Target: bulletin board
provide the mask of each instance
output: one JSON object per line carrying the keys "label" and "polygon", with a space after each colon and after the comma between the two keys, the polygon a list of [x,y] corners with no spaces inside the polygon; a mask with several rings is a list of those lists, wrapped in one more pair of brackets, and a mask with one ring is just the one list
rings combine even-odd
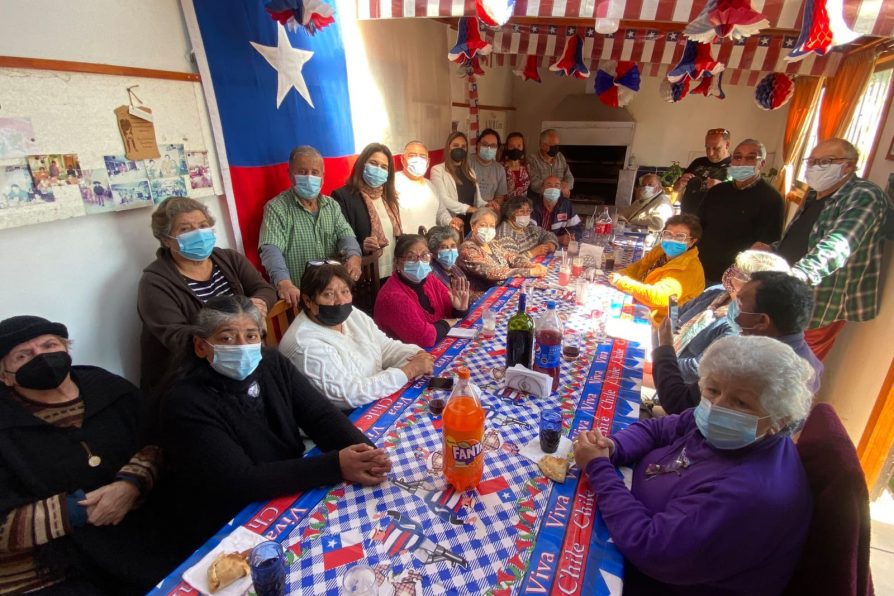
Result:
{"label": "bulletin board", "polygon": [[[7,157],[1,149],[9,150],[11,132],[0,130],[0,229],[42,223],[70,217],[104,217],[117,210],[151,207],[165,196],[179,194],[200,198],[224,194],[200,82],[24,68],[0,68],[0,128],[12,119],[21,119],[22,131],[30,131],[14,142],[27,144],[31,157]],[[153,112],[157,142],[162,150],[158,163],[123,163],[124,146],[113,109],[130,103],[127,87]],[[23,165],[48,177],[57,172],[52,182],[34,183],[30,193],[21,187],[24,181]],[[119,167],[114,177],[107,178],[104,193],[102,180],[116,163]]]}

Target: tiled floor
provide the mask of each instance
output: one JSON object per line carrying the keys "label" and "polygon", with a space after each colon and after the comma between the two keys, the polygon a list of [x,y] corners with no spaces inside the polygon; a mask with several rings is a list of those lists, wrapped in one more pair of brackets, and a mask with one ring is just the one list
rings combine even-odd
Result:
{"label": "tiled floor", "polygon": [[875,591],[878,596],[894,594],[894,498],[888,489],[871,506],[872,528],[870,561]]}

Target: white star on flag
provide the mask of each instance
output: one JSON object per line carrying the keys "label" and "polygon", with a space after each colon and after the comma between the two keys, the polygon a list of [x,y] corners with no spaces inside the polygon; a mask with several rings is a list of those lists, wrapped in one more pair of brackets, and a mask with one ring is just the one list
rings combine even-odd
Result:
{"label": "white star on flag", "polygon": [[315,108],[302,73],[303,66],[315,55],[312,51],[303,50],[292,47],[285,29],[282,25],[278,24],[278,37],[277,46],[266,46],[253,42],[249,42],[277,72],[277,107],[278,109],[288,93],[293,87],[310,106]]}

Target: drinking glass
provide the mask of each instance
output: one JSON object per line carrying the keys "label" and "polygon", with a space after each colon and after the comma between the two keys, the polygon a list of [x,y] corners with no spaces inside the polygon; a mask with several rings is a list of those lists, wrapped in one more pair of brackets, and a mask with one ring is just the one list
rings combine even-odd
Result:
{"label": "drinking glass", "polygon": [[378,593],[375,572],[371,566],[359,564],[349,568],[342,577],[341,586],[341,595],[346,596],[374,596]]}
{"label": "drinking glass", "polygon": [[553,407],[545,407],[541,412],[539,428],[539,437],[541,449],[544,453],[556,453],[561,437],[562,425],[561,411],[557,408]]}
{"label": "drinking glass", "polygon": [[284,596],[286,580],[286,566],[284,552],[281,544],[271,541],[263,541],[253,548],[249,557],[249,563],[254,590],[257,596]]}
{"label": "drinking glass", "polygon": [[480,332],[483,337],[493,337],[495,333],[496,321],[496,312],[491,308],[487,308],[482,315],[482,327]]}

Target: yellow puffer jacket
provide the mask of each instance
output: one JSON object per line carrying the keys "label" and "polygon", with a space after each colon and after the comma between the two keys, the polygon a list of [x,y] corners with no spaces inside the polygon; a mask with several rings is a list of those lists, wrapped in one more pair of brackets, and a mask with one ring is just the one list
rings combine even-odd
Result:
{"label": "yellow puffer jacket", "polygon": [[622,276],[614,284],[618,289],[634,297],[634,299],[650,308],[653,325],[659,325],[667,316],[668,299],[672,294],[677,296],[678,304],[682,305],[700,294],[705,288],[704,272],[698,256],[698,249],[694,247],[677,257],[670,260],[664,265],[649,271],[650,267],[665,254],[661,246],[657,245],[639,261],[632,264],[620,272]]}

